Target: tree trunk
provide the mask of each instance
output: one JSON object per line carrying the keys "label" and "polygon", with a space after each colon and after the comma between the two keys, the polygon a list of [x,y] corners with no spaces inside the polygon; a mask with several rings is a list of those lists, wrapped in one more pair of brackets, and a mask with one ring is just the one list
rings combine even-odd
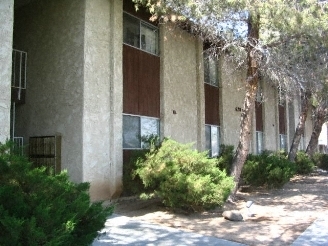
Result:
{"label": "tree trunk", "polygon": [[251,134],[252,122],[251,117],[254,110],[255,98],[258,85],[257,61],[254,55],[254,47],[258,41],[259,35],[259,16],[254,20],[250,14],[248,25],[248,36],[247,59],[248,67],[247,71],[246,86],[246,91],[243,108],[241,115],[240,134],[239,138],[239,142],[234,156],[231,171],[231,175],[234,179],[235,186],[230,195],[228,200],[235,200],[235,196],[237,191],[241,173],[249,151],[249,145],[251,138]]}
{"label": "tree trunk", "polygon": [[301,110],[299,118],[299,122],[296,128],[292,143],[288,157],[289,161],[295,162],[295,160],[299,144],[302,136],[304,132],[305,124],[307,118],[307,114],[309,106],[309,101],[311,94],[310,92],[306,91],[304,92],[302,89],[301,102]]}
{"label": "tree trunk", "polygon": [[315,119],[314,123],[313,130],[309,143],[306,150],[306,154],[311,157],[312,157],[318,145],[318,139],[322,129],[322,125],[323,125],[325,121],[326,111],[324,106],[322,105],[320,105],[316,108],[315,113]]}

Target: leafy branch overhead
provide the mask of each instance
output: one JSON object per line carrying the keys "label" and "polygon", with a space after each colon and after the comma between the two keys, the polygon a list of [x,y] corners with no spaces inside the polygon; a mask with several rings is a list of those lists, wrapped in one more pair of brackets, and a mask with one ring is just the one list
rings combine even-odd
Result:
{"label": "leafy branch overhead", "polygon": [[133,0],[137,6],[146,6],[155,19],[161,22],[173,22],[176,26],[186,30],[210,46],[206,51],[215,56],[223,56],[228,61],[236,62],[240,67],[247,71],[243,84],[245,91],[244,105],[240,120],[240,131],[239,140],[234,157],[231,172],[235,185],[230,197],[233,200],[237,190],[242,169],[249,152],[249,144],[251,140],[252,117],[260,76],[266,81],[274,83],[286,95],[303,91],[311,91],[323,96],[322,89],[326,87],[327,81],[328,19],[328,1],[308,0],[229,0],[225,1],[213,0]]}
{"label": "leafy branch overhead", "polygon": [[[328,25],[328,6],[327,1],[309,0],[270,0],[266,1],[254,0],[231,0],[227,1],[211,0],[132,0],[139,6],[146,6],[153,16],[152,18],[164,22],[172,22],[176,25],[185,29],[196,36],[200,37],[203,41],[210,43],[213,55],[229,54],[231,58],[241,65],[247,64],[247,47],[252,46],[251,56],[256,59],[259,71],[291,92],[297,87],[304,87],[306,83],[315,78],[322,81],[322,70],[327,69]],[[254,39],[249,33],[250,26],[255,23],[259,25],[259,36]],[[308,69],[315,69],[314,73],[308,73]]]}

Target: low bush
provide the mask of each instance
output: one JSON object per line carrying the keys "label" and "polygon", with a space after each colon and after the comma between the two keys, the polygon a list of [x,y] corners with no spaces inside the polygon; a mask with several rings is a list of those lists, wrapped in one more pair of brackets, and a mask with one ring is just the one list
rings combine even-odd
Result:
{"label": "low bush", "polygon": [[158,136],[154,135],[142,136],[141,139],[145,148],[142,149],[124,150],[123,155],[124,155],[123,160],[124,160],[123,169],[123,191],[122,196],[128,196],[139,195],[145,192],[148,192],[149,190],[145,188],[139,176],[135,175],[134,171],[136,168],[136,162],[139,160],[143,160],[146,158],[146,154],[151,150],[145,147],[153,146],[158,149],[161,144],[161,142]]}
{"label": "low bush", "polygon": [[230,174],[231,170],[233,157],[234,153],[234,146],[230,145],[220,145],[220,154],[218,158],[218,166],[221,170],[225,170],[227,174]]}
{"label": "low bush", "polygon": [[299,174],[304,175],[312,173],[314,171],[315,165],[312,159],[303,151],[299,151],[298,153],[297,151],[297,155],[295,159],[296,169],[296,173]]}
{"label": "low bush", "polygon": [[264,151],[261,155],[254,155],[250,154],[247,159],[243,168],[242,173],[242,178],[246,184],[254,186],[265,186],[269,188],[280,188],[292,178],[296,172],[296,168],[295,164],[287,160],[286,156],[279,152],[275,153]]}
{"label": "low bush", "polygon": [[313,156],[313,161],[316,166],[321,169],[326,170],[328,171],[328,156],[327,154],[319,153],[315,153]]}
{"label": "low bush", "polygon": [[107,216],[112,213],[113,207],[103,208],[100,202],[91,204],[88,193],[89,187],[89,183],[84,183],[76,184],[69,181],[68,176],[65,172],[55,175],[48,175],[45,168],[33,168],[26,157],[17,155],[10,151],[11,147],[7,144],[0,144],[0,245],[90,245],[97,235],[97,231],[103,227]]}
{"label": "low bush", "polygon": [[142,159],[145,158],[146,153],[150,152],[149,151],[148,149],[142,149],[140,150],[124,150],[124,158],[125,162],[123,164],[123,191],[122,196],[129,196],[138,195],[145,191],[144,185],[143,184],[139,177],[139,176],[134,175],[134,171],[136,168],[136,163],[138,159]]}
{"label": "low bush", "polygon": [[169,207],[186,209],[196,211],[206,209],[223,204],[227,198],[233,186],[233,181],[231,177],[227,176],[225,171],[222,171],[217,167],[218,163],[216,158],[210,159],[205,151],[201,153],[192,149],[190,144],[188,145],[181,144],[171,139],[165,139],[159,147],[154,146],[150,146],[150,150],[145,159],[139,159],[136,166],[135,174],[139,176],[146,187],[151,188],[158,197],[162,199],[163,203]]}

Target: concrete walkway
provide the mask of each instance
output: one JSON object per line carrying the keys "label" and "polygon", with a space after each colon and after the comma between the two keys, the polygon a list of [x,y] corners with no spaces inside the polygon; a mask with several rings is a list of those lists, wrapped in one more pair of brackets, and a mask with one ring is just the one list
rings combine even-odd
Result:
{"label": "concrete walkway", "polygon": [[328,210],[327,212],[323,214],[321,218],[319,218],[300,235],[295,242],[291,245],[294,246],[314,246],[323,245],[327,246],[328,244]]}
{"label": "concrete walkway", "polygon": [[159,246],[168,246],[172,245],[177,246],[184,246],[188,245],[203,246],[205,245],[210,246],[242,246],[243,244],[232,242],[214,237],[209,237],[194,233],[187,232],[173,228],[156,225],[138,221],[131,219],[128,217],[115,214],[109,218],[105,224],[105,228],[101,231],[101,235],[93,242],[92,246],[119,245],[148,246],[154,245]]}
{"label": "concrete walkway", "polygon": [[[98,238],[94,240],[92,246],[119,245],[149,246],[153,245],[160,246],[171,246],[169,245],[180,246],[194,245],[196,246],[205,245],[210,246],[214,245],[219,246],[242,246],[242,244],[221,239],[214,237],[205,236],[200,234],[187,232],[173,228],[137,221],[125,216],[114,214],[107,221],[104,228]],[[293,246],[307,246],[328,245],[328,211],[318,219],[302,233],[292,245]]]}

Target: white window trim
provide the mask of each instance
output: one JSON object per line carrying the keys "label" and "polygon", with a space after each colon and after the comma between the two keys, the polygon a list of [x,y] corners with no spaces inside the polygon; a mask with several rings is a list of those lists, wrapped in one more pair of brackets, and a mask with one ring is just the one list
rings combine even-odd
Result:
{"label": "white window trim", "polygon": [[[213,155],[212,146],[211,144],[211,149],[209,149],[209,156],[212,157],[216,157],[220,155],[220,151],[221,137],[221,129],[219,125],[205,124],[205,126],[209,126],[211,130],[211,138],[212,136],[212,127],[215,128],[217,128],[218,132],[217,130],[218,138],[218,143],[217,150],[218,148],[217,155]],[[206,139],[205,140],[206,142]]]}
{"label": "white window trim", "polygon": [[[206,53],[206,51],[204,51],[203,59],[204,65],[204,83],[214,87],[219,88],[220,83],[219,72],[219,63],[218,59],[216,59],[212,58],[209,54]],[[205,80],[205,59],[213,59],[213,60],[215,63],[216,70],[215,74],[216,78],[216,83],[218,84],[213,84],[206,81]]]}
{"label": "white window trim", "polygon": [[[256,131],[256,150],[257,154],[261,154],[264,150],[264,132],[262,131]],[[259,142],[258,140],[260,136],[261,138],[262,142],[261,140],[262,145],[260,146],[259,147]]]}
{"label": "white window trim", "polygon": [[141,36],[139,32],[139,47],[134,46],[130,44],[124,42],[124,37],[123,40],[123,44],[128,46],[131,47],[135,48],[139,50],[155,56],[160,56],[160,46],[159,33],[159,29],[158,27],[147,22],[125,11],[123,11],[123,22],[124,20],[124,14],[128,15],[133,18],[139,21],[139,30],[141,30],[141,28],[142,24],[149,27],[157,30],[158,40],[157,49],[157,53],[153,53],[141,48]]}
{"label": "white window trim", "polygon": [[[158,122],[158,137],[160,137],[160,118],[147,116],[131,114],[123,113],[122,115],[122,119],[125,115],[126,116],[138,117],[141,122],[141,118],[151,119],[159,121]],[[148,148],[143,148],[142,145],[143,143],[141,139],[140,140],[140,147],[138,148],[127,148],[123,147],[123,138],[124,130],[122,127],[122,149],[125,150],[141,150],[146,149]],[[140,135],[141,135],[141,124],[140,127],[139,131]],[[122,123],[123,125],[123,120]],[[139,136],[141,137],[143,136]]]}
{"label": "white window trim", "polygon": [[[287,134],[279,134],[279,143],[280,147],[279,145],[280,150],[288,151],[287,138]],[[285,146],[282,146],[282,140],[283,138],[285,142]]]}

